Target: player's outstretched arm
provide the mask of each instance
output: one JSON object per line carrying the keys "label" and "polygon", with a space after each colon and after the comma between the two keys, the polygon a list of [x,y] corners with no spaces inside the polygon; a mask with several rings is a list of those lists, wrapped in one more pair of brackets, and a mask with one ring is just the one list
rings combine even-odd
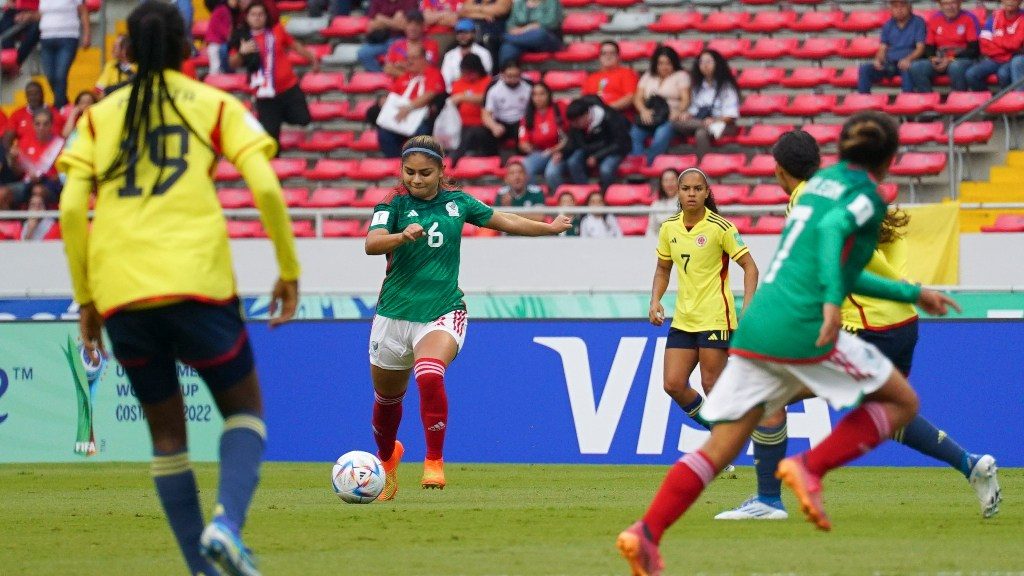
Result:
{"label": "player's outstretched arm", "polygon": [[944,293],[930,289],[922,288],[920,294],[917,304],[922,310],[931,315],[936,316],[943,316],[947,315],[951,306],[958,313],[962,311],[958,303],[953,299]]}
{"label": "player's outstretched arm", "polygon": [[514,235],[529,236],[536,236],[557,235],[571,228],[573,222],[569,216],[561,215],[557,217],[550,223],[536,221],[511,213],[495,211],[484,227]]}
{"label": "player's outstretched arm", "polygon": [[382,228],[370,230],[366,237],[365,246],[365,251],[367,255],[377,255],[386,254],[391,252],[400,246],[409,242],[414,242],[420,238],[424,237],[426,233],[422,226],[416,222],[407,226],[401,233],[388,233],[388,231]]}

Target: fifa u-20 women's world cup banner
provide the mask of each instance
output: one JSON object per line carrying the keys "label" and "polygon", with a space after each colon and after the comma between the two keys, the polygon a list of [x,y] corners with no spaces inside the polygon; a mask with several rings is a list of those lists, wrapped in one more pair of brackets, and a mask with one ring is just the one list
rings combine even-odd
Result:
{"label": "fifa u-20 women's world cup banner", "polygon": [[[143,412],[120,365],[111,359],[93,363],[78,342],[78,326],[73,323],[0,324],[0,462],[59,462],[81,460],[112,461],[141,461],[151,458],[150,439]],[[199,460],[216,460],[218,438],[222,422],[205,386],[197,373],[187,366],[178,365],[178,374],[186,404],[185,415],[188,422],[192,458]]]}

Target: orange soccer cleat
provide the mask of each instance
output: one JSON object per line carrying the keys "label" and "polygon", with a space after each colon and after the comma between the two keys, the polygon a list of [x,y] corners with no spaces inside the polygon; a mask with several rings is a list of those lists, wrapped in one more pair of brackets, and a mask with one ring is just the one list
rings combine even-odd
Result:
{"label": "orange soccer cleat", "polygon": [[661,576],[664,569],[664,563],[661,557],[658,547],[647,534],[642,522],[638,521],[618,535],[616,545],[621,555],[629,564],[631,571],[631,576]]}
{"label": "orange soccer cleat", "polygon": [[398,487],[397,469],[404,453],[404,447],[401,442],[396,440],[392,455],[388,460],[383,460],[382,462],[385,473],[385,484],[383,489],[377,500],[384,501],[393,499],[397,493]]}
{"label": "orange soccer cleat", "polygon": [[800,455],[782,460],[779,464],[775,475],[787,485],[794,493],[808,522],[813,523],[819,529],[825,531],[831,530],[831,523],[824,509],[822,497],[821,479],[807,470]]}
{"label": "orange soccer cleat", "polygon": [[443,459],[432,460],[430,459],[424,459],[424,471],[421,483],[422,489],[444,489],[446,485]]}

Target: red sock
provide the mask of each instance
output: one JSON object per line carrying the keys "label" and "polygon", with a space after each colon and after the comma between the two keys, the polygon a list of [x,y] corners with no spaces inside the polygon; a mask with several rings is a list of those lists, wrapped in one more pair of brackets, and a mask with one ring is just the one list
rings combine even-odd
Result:
{"label": "red sock", "polygon": [[432,358],[421,358],[414,363],[414,372],[420,395],[420,411],[426,439],[426,458],[433,460],[442,459],[444,441],[448,415],[448,403],[444,385],[445,363],[440,360]]}
{"label": "red sock", "polygon": [[395,445],[398,430],[402,416],[402,402],[405,394],[392,398],[383,397],[375,392],[372,419],[373,434],[378,448],[378,457],[384,460],[391,458]]}
{"label": "red sock", "polygon": [[882,404],[875,402],[868,402],[847,414],[837,425],[831,434],[826,437],[820,444],[804,453],[806,469],[814,474],[821,476],[831,470],[839,467],[870,451],[889,437],[892,432],[891,422]]}
{"label": "red sock", "polygon": [[643,521],[653,541],[659,543],[665,530],[677,521],[692,504],[717,473],[710,459],[701,450],[686,455],[671,468],[644,517]]}

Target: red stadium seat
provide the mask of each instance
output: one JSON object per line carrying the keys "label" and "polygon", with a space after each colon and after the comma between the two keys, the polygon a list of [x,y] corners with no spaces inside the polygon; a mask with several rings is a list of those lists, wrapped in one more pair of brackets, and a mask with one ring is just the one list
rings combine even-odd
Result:
{"label": "red stadium seat", "polygon": [[236,209],[251,208],[255,207],[253,196],[248,189],[232,188],[224,188],[217,191],[218,200],[221,206],[226,209]]}
{"label": "red stadium seat", "polygon": [[784,111],[788,115],[803,116],[814,117],[832,111],[836,104],[837,94],[798,94]]}
{"label": "red stadium seat", "polygon": [[309,135],[307,139],[299,144],[299,148],[304,151],[313,152],[326,153],[348,147],[352,142],[354,137],[352,133],[347,131],[315,131]]}
{"label": "red stadium seat", "polygon": [[924,112],[933,110],[939,104],[940,98],[940,94],[934,92],[930,93],[911,93],[901,92],[895,98],[893,102],[885,107],[884,111],[892,115],[911,116],[920,114]]}
{"label": "red stadium seat", "polygon": [[313,122],[325,122],[343,118],[345,114],[349,109],[349,103],[346,101],[315,101],[308,104],[311,118]]}
{"label": "red stadium seat", "polygon": [[754,147],[770,147],[785,133],[793,129],[793,125],[761,124],[757,124],[750,127],[747,131],[740,134],[737,138],[737,143],[743,146]]}
{"label": "red stadium seat", "polygon": [[357,180],[378,181],[397,176],[401,166],[401,158],[364,158],[359,161],[356,169],[349,177]]}
{"label": "red stadium seat", "polygon": [[646,158],[642,155],[628,155],[619,166],[618,173],[619,177],[637,176],[642,175],[642,171],[646,164]]}
{"label": "red stadium seat", "polygon": [[743,30],[748,32],[765,34],[772,33],[789,28],[792,23],[796,21],[797,15],[794,11],[788,10],[781,10],[777,11],[764,11],[756,13],[753,18],[748,21],[741,24]]}
{"label": "red stadium seat", "polygon": [[896,199],[898,195],[898,185],[895,183],[880,183],[877,188],[880,197],[888,204],[893,203]]}
{"label": "red stadium seat", "polygon": [[785,77],[780,83],[787,88],[814,88],[828,84],[835,75],[835,70],[831,68],[803,67],[799,67],[793,69],[789,76]]}
{"label": "red stadium seat", "polygon": [[616,219],[620,229],[624,236],[645,236],[649,225],[649,216],[638,216],[632,215],[630,216],[618,216]]}
{"label": "red stadium seat", "polygon": [[822,60],[838,54],[841,49],[845,47],[847,42],[845,38],[829,37],[812,37],[806,39],[799,47],[792,52],[792,56],[803,59]]}
{"label": "red stadium seat", "polygon": [[983,104],[991,97],[991,93],[987,91],[981,91],[977,92],[969,91],[951,91],[947,96],[946,101],[934,107],[935,111],[943,114],[960,116],[967,113]]}
{"label": "red stadium seat", "polygon": [[786,218],[782,216],[768,215],[761,215],[757,220],[748,233],[751,234],[780,234],[785,226]]}
{"label": "red stadium seat", "polygon": [[553,57],[553,52],[526,52],[520,58],[521,62],[529,64],[541,64],[550,61]]}
{"label": "red stadium seat", "polygon": [[771,154],[757,154],[750,159],[746,165],[739,167],[739,173],[745,176],[758,178],[771,177],[775,175],[776,162],[774,158]]}
{"label": "red stadium seat", "polygon": [[479,229],[479,227],[468,223],[464,223],[461,233],[462,238],[472,237],[476,236]]}
{"label": "red stadium seat", "polygon": [[362,235],[362,229],[363,221],[350,219],[342,220],[325,219],[322,224],[322,233],[324,237],[332,238],[341,237],[358,237]]}
{"label": "red stadium seat", "polygon": [[323,188],[321,189],[315,189],[306,203],[307,207],[312,208],[332,208],[349,206],[354,202],[357,195],[356,190],[352,188]]}
{"label": "red stadium seat", "polygon": [[393,188],[389,187],[371,187],[364,190],[362,195],[355,200],[351,205],[355,207],[373,207],[382,202],[393,192]]}
{"label": "red stadium seat", "polygon": [[302,176],[306,169],[306,160],[302,158],[276,158],[271,160],[271,165],[279,179],[293,178]]}
{"label": "red stadium seat", "polygon": [[[983,144],[988,142],[992,138],[994,131],[993,123],[988,121],[979,121],[975,122],[966,122],[958,126],[954,130],[954,144],[961,146],[967,146],[973,144]],[[948,136],[944,131],[937,143],[944,144],[948,142]]]}
{"label": "red stadium seat", "polygon": [[552,90],[557,91],[575,89],[580,89],[587,76],[587,72],[583,70],[550,70],[544,76],[544,81]]}
{"label": "red stadium seat", "polygon": [[706,33],[721,33],[734,32],[741,29],[743,24],[751,19],[749,12],[712,12],[706,15],[704,19],[696,24],[695,28],[700,31]]}
{"label": "red stadium seat", "polygon": [[778,184],[762,184],[754,187],[750,194],[744,197],[739,199],[739,203],[746,205],[771,205],[788,203],[789,197]]}
{"label": "red stadium seat", "polygon": [[194,39],[204,39],[208,29],[209,20],[202,20],[193,22],[191,32]]}
{"label": "red stadium seat", "polygon": [[369,21],[368,18],[361,16],[336,16],[331,21],[328,27],[320,31],[320,35],[326,38],[355,38],[366,33]]}
{"label": "red stadium seat", "polygon": [[251,92],[250,82],[246,74],[208,74],[204,79],[204,83],[224,91],[230,92],[247,93]]}
{"label": "red stadium seat", "polygon": [[583,8],[589,6],[593,3],[593,0],[564,0],[561,2],[564,8]]}
{"label": "red stadium seat", "polygon": [[282,194],[288,207],[300,208],[305,207],[309,197],[309,190],[305,188],[282,188]]}
{"label": "red stadium seat", "polygon": [[227,227],[229,238],[235,239],[254,238],[259,237],[263,232],[261,223],[257,220],[228,220]]}
{"label": "red stadium seat", "polygon": [[[332,52],[332,47],[328,44],[307,44],[304,46],[318,58],[323,58]],[[306,66],[312,63],[304,56],[294,51],[289,51],[287,56],[290,63],[294,66]]]}
{"label": "red stadium seat", "polygon": [[714,38],[707,43],[706,49],[718,51],[725,59],[729,60],[738,57],[750,49],[751,41],[745,38]]}
{"label": "red stadium seat", "polygon": [[322,159],[317,161],[314,167],[305,171],[302,176],[307,180],[320,181],[327,181],[344,179],[354,173],[358,164],[358,160],[347,159],[343,160],[327,159]]}
{"label": "red stadium seat", "polygon": [[346,120],[354,122],[365,122],[369,110],[376,102],[376,98],[370,98],[357,100],[350,106],[346,110],[342,112],[341,117]]}
{"label": "red stadium seat", "polygon": [[708,153],[700,161],[699,168],[711,178],[719,178],[729,174],[736,173],[746,162],[746,155],[742,153]]}
{"label": "red stadium seat", "polygon": [[345,77],[343,73],[333,72],[320,72],[318,73],[308,72],[302,76],[300,83],[300,88],[304,93],[312,95],[318,95],[330,92],[342,91],[345,84]]}
{"label": "red stadium seat", "polygon": [[821,147],[822,146],[837,142],[842,129],[842,125],[812,124],[805,124],[802,129],[811,135]]}
{"label": "red stadium seat", "polygon": [[619,46],[621,60],[625,62],[629,62],[648,59],[653,53],[657,43],[653,41],[622,40],[618,42]]}
{"label": "red stadium seat", "polygon": [[748,195],[750,190],[749,185],[725,184],[714,184],[711,188],[716,204],[720,206],[729,205],[739,202],[739,199]]}
{"label": "red stadium seat", "polygon": [[[1016,214],[999,214],[996,218],[992,226],[982,226],[980,231],[989,233],[994,232],[1024,232],[1024,215]],[[2,232],[0,232],[0,237],[2,237]]]}
{"label": "red stadium seat", "polygon": [[20,240],[22,233],[22,224],[20,221],[12,220],[0,220],[0,240]]}
{"label": "red stadium seat", "polygon": [[798,19],[789,26],[790,29],[797,32],[820,32],[835,27],[843,19],[843,12],[836,10],[831,11],[807,11],[802,13]]}
{"label": "red stadium seat", "polygon": [[777,67],[751,67],[740,70],[736,80],[741,89],[750,90],[758,90],[770,86],[774,86],[780,84],[785,75],[785,69]]}
{"label": "red stadium seat", "polygon": [[539,83],[542,79],[541,70],[528,70],[521,73],[521,77],[527,80],[532,83]]}
{"label": "red stadium seat", "polygon": [[378,135],[376,129],[368,129],[361,133],[349,146],[349,148],[356,151],[369,152],[377,151],[380,149],[378,141]]}
{"label": "red stadium seat", "polygon": [[990,114],[1014,115],[1024,112],[1024,92],[1019,92],[1015,91],[1006,94],[987,106],[986,111]]}
{"label": "red stadium seat", "polygon": [[496,205],[495,204],[497,193],[500,187],[496,185],[490,186],[464,186],[463,191],[480,201],[490,206]]}
{"label": "red stadium seat", "polygon": [[584,35],[598,31],[601,25],[607,23],[609,19],[607,15],[603,12],[591,11],[585,12],[570,12],[566,14],[562,24],[562,33],[572,35]]}
{"label": "red stadium seat", "polygon": [[646,184],[611,184],[605,192],[605,201],[608,206],[650,205],[652,199],[651,188]]}
{"label": "red stadium seat", "polygon": [[862,111],[871,110],[881,110],[888,104],[888,95],[880,93],[865,94],[855,93],[849,93],[844,98],[842,102],[833,107],[833,113],[839,115],[851,115]]}
{"label": "red stadium seat", "polygon": [[627,8],[635,5],[641,3],[642,0],[595,0],[595,3],[600,6],[615,8]]}
{"label": "red stadium seat", "polygon": [[314,222],[311,220],[293,220],[291,224],[293,235],[297,238],[311,238],[316,236],[315,231]]}
{"label": "red stadium seat", "polygon": [[799,41],[795,38],[760,38],[747,50],[743,52],[743,57],[754,60],[761,60],[776,59],[791,54],[797,47]]}
{"label": "red stadium seat", "polygon": [[300,12],[306,10],[306,0],[277,0],[275,3],[279,11],[284,12]]}
{"label": "red stadium seat", "polygon": [[750,233],[753,218],[751,216],[739,215],[725,215],[726,219],[730,221],[737,229],[742,234],[746,234]]}
{"label": "red stadium seat", "polygon": [[234,181],[243,179],[241,175],[234,165],[222,158],[215,167],[214,178],[215,182]]}
{"label": "red stadium seat", "polygon": [[388,75],[382,72],[376,72],[358,71],[353,74],[348,84],[341,88],[344,92],[352,94],[363,94],[372,93],[388,89],[392,81]]}
{"label": "red stadium seat", "polygon": [[555,60],[559,62],[571,63],[588,62],[594,61],[598,58],[600,49],[598,42],[577,42],[569,44],[564,50],[554,53]]}
{"label": "red stadium seat", "polygon": [[556,200],[564,194],[568,193],[572,195],[577,205],[585,205],[588,197],[593,193],[600,192],[600,186],[596,184],[562,184],[557,189],[554,196]]}
{"label": "red stadium seat", "polygon": [[300,144],[306,139],[306,135],[304,131],[298,130],[282,130],[279,139],[279,148],[282,150],[294,150],[298,149]]}
{"label": "red stadium seat", "polygon": [[661,14],[657,21],[647,26],[648,30],[655,33],[676,34],[694,29],[701,20],[703,16],[698,12],[681,12],[669,11]]}
{"label": "red stadium seat", "polygon": [[838,162],[838,155],[834,154],[822,154],[821,157],[821,163],[820,168],[825,168],[835,164]]}
{"label": "red stadium seat", "polygon": [[845,88],[856,88],[858,84],[858,66],[849,66],[844,68],[835,75],[830,82],[834,87]]}
{"label": "red stadium seat", "polygon": [[694,58],[700,54],[704,47],[704,41],[700,39],[673,39],[664,41],[663,45],[670,47],[676,51],[681,58]]}
{"label": "red stadium seat", "polygon": [[840,57],[848,59],[853,59],[872,58],[877,52],[880,45],[880,39],[877,35],[869,36],[856,37],[850,40],[850,42],[839,49],[837,53]]}
{"label": "red stadium seat", "polygon": [[932,153],[925,153],[909,152],[901,155],[898,160],[894,162],[890,170],[891,174],[899,176],[912,176],[917,177],[935,175],[940,174],[945,168],[947,161],[947,157],[945,153],[938,152]]}
{"label": "red stadium seat", "polygon": [[773,93],[771,94],[752,94],[745,97],[740,107],[740,113],[742,117],[761,116],[767,116],[779,113],[788,105],[788,96],[785,94]]}
{"label": "red stadium seat", "polygon": [[663,154],[655,157],[650,165],[642,168],[641,173],[644,177],[652,178],[659,177],[666,169],[673,169],[679,172],[697,165],[697,157],[693,154],[678,155],[668,154]]}
{"label": "red stadium seat", "polygon": [[864,10],[852,11],[847,14],[846,18],[836,24],[835,28],[848,32],[866,32],[873,31],[884,26],[882,25],[892,17],[887,9],[881,9],[879,10]]}
{"label": "red stadium seat", "polygon": [[942,122],[930,122],[926,123],[910,122],[905,122],[899,126],[899,143],[902,145],[916,145],[928,143],[945,141],[946,137],[946,133]]}
{"label": "red stadium seat", "polygon": [[477,157],[467,156],[460,159],[454,168],[449,171],[449,175],[453,178],[458,179],[466,179],[471,180],[487,176],[501,177],[505,171],[502,168],[502,160],[500,156]]}

